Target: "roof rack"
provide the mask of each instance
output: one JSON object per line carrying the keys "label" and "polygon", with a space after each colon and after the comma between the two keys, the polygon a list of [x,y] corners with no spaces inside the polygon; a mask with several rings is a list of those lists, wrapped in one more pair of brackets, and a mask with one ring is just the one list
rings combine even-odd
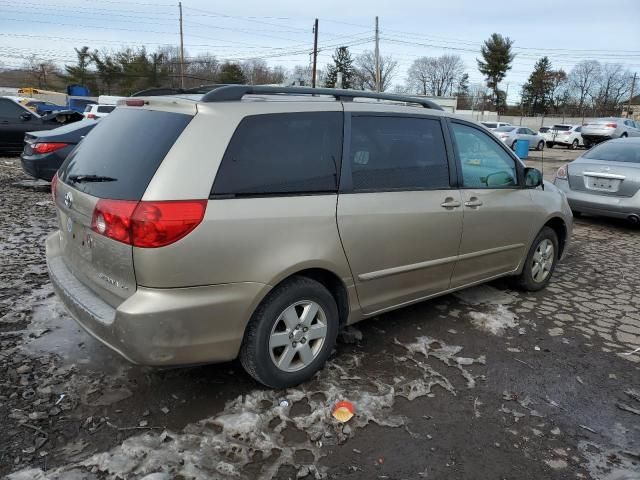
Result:
{"label": "roof rack", "polygon": [[441,106],[430,100],[422,98],[404,95],[389,94],[365,91],[302,87],[294,87],[239,85],[229,85],[216,88],[203,95],[201,102],[213,102],[236,101],[241,100],[243,96],[252,94],[259,95],[319,95],[332,96],[339,101],[351,101],[355,98],[367,98],[371,99],[392,101],[406,103],[418,104],[430,109],[443,110]]}
{"label": "roof rack", "polygon": [[185,89],[181,88],[163,87],[146,89],[132,94],[131,97],[150,96],[164,96],[188,94],[205,94],[218,88],[228,86],[228,84],[212,84],[208,85],[203,85],[196,87]]}

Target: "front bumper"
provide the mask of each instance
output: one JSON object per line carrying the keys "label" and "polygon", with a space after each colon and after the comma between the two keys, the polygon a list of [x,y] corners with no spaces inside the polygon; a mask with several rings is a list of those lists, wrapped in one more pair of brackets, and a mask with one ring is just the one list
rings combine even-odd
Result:
{"label": "front bumper", "polygon": [[557,179],[553,182],[557,187],[565,193],[569,204],[572,210],[585,213],[610,217],[626,219],[631,215],[640,215],[640,192],[632,197],[618,197],[606,195],[600,195],[583,191],[577,191],[570,189],[568,180]]}
{"label": "front bumper", "polygon": [[80,282],[67,267],[61,254],[59,235],[57,230],[46,239],[46,253],[49,275],[55,291],[73,318],[91,335],[133,363],[155,366],[185,365],[226,361],[237,358],[246,325],[258,303],[270,289],[269,285],[247,282],[194,287],[164,289],[137,287],[136,292],[115,308],[108,304],[85,285]]}

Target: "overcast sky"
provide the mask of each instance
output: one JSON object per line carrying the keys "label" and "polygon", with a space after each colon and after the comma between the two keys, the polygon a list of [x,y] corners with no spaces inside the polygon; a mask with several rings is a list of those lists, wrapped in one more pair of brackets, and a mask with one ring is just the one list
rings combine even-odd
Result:
{"label": "overcast sky", "polygon": [[[373,49],[374,17],[379,15],[381,55],[390,55],[400,63],[394,83],[403,84],[410,64],[417,57],[455,53],[461,56],[473,83],[483,81],[475,62],[482,42],[494,31],[514,39],[516,59],[502,86],[509,89],[509,101],[515,101],[537,58],[547,54],[555,67],[568,71],[579,61],[588,59],[625,64],[630,70],[640,72],[640,0],[566,0],[497,1],[447,0],[396,0],[392,2],[377,2],[359,0],[279,1],[238,0],[233,2],[212,2],[204,0],[183,0],[185,48],[189,56],[208,51],[222,59],[240,60],[252,57],[263,57],[271,64],[290,68],[298,64],[308,64],[313,39],[312,26],[315,17],[319,18],[320,67],[330,62],[335,45],[348,45],[354,55]],[[145,46],[151,50],[162,44],[179,44],[177,2],[94,0],[0,0],[0,67],[20,66],[31,53],[59,63],[74,61],[73,47],[88,45],[91,49],[116,48],[123,46]]]}

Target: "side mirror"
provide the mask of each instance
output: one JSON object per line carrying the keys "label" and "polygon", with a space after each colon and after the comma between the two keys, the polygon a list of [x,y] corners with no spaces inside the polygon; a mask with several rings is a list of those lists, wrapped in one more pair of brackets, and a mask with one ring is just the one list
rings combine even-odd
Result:
{"label": "side mirror", "polygon": [[526,188],[536,188],[543,185],[543,178],[542,174],[539,170],[535,168],[527,167],[524,171],[524,182]]}
{"label": "side mirror", "polygon": [[24,121],[30,121],[33,117],[34,116],[30,113],[24,113],[20,115],[21,120]]}

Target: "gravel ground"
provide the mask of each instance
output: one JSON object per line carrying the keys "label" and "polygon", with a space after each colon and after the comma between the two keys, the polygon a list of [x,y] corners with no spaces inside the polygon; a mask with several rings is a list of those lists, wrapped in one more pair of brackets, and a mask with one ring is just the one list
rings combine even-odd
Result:
{"label": "gravel ground", "polygon": [[[54,209],[46,186],[26,180],[16,159],[0,158],[0,184],[3,193],[0,214],[0,412],[4,436],[0,436],[0,474],[16,479],[217,478],[282,478],[417,479],[422,478],[491,479],[640,479],[640,352],[631,353],[640,346],[640,232],[620,222],[584,217],[576,222],[572,248],[547,290],[531,295],[511,290],[504,280],[380,316],[345,331],[328,366],[312,382],[286,391],[263,390],[246,376],[237,363],[167,370],[131,366],[80,330],[57,301],[46,278],[43,240],[54,227]],[[336,423],[328,412],[339,398],[353,401],[357,415],[345,425]],[[544,151],[545,177],[552,175],[556,167],[576,156],[575,152],[556,149]],[[540,166],[542,154],[533,152],[527,164]]]}

